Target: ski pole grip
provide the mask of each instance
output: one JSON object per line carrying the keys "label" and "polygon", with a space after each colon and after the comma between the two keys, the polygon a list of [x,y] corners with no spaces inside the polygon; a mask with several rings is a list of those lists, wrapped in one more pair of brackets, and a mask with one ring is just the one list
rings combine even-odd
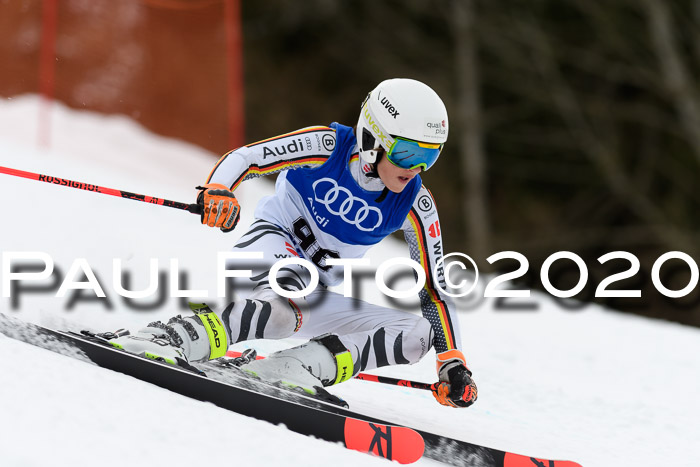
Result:
{"label": "ski pole grip", "polygon": [[186,210],[191,213],[199,215],[201,215],[202,211],[202,206],[198,204],[194,203],[192,204],[188,204]]}

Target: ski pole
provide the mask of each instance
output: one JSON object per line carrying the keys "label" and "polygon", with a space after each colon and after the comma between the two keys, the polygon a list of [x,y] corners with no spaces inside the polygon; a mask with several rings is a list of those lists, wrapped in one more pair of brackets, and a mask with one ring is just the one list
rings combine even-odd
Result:
{"label": "ski pole", "polygon": [[355,378],[362,380],[394,385],[411,388],[426,390],[432,390],[433,386],[432,384],[388,377],[363,373],[358,373]]}
{"label": "ski pole", "polygon": [[[380,383],[425,390],[432,390],[432,384],[407,380],[362,373],[358,373],[355,378],[366,381],[376,382]],[[233,358],[242,357],[243,353],[230,350],[226,353],[226,357]],[[266,358],[262,356],[256,355],[255,358],[257,360]]]}
{"label": "ski pole", "polygon": [[160,205],[183,210],[196,214],[201,214],[201,207],[196,204],[190,204],[154,197],[129,192],[75,181],[67,179],[19,170],[6,167],[0,166],[0,173],[63,186],[78,189],[135,200],[152,204]]}

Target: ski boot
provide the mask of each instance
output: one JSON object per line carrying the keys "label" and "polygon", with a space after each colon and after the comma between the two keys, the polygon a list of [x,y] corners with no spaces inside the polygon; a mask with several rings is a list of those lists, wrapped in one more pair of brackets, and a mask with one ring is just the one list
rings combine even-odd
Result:
{"label": "ski boot", "polygon": [[142,357],[201,372],[189,363],[205,361],[225,356],[228,346],[228,341],[223,324],[216,314],[204,304],[189,304],[196,314],[184,318],[179,315],[169,320],[167,324],[157,321],[151,323],[146,327],[132,334],[127,330],[97,334],[93,335],[117,348]]}
{"label": "ski boot", "polygon": [[313,339],[303,345],[271,354],[268,358],[261,360],[251,360],[241,365],[240,369],[264,381],[294,388],[299,388],[310,395],[329,394],[322,388],[345,381],[353,376],[354,367],[352,357],[336,335],[327,334]]}

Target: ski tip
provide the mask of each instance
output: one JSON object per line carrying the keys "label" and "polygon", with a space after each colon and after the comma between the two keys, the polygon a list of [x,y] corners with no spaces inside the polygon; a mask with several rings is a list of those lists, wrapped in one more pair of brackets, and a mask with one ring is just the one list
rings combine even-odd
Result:
{"label": "ski tip", "polygon": [[375,455],[404,464],[409,464],[415,462],[423,456],[425,445],[423,438],[419,433],[409,428],[403,427],[378,424],[352,418],[348,418],[345,423],[345,443],[347,448]]}
{"label": "ski tip", "polygon": [[531,457],[510,453],[506,453],[504,460],[504,467],[533,467],[537,466],[550,467],[583,467],[579,464],[571,461],[553,460],[542,459]]}

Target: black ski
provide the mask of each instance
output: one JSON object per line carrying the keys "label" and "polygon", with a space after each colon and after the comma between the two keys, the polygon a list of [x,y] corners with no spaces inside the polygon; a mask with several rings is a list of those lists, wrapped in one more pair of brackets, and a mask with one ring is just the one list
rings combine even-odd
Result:
{"label": "black ski", "polygon": [[210,402],[222,408],[276,424],[283,424],[292,431],[335,442],[342,442],[346,447],[406,463],[415,462],[421,455],[450,465],[496,467],[522,467],[526,466],[575,467],[580,465],[567,461],[555,461],[532,458],[472,444],[419,430],[394,425],[389,422],[356,413],[335,404],[311,398],[242,376],[237,372],[220,368],[211,362],[200,367],[206,371],[206,375],[133,355],[96,341],[92,338],[69,332],[58,331],[27,323],[0,312],[0,334],[74,358],[79,358],[108,369],[120,372],[197,400]]}

